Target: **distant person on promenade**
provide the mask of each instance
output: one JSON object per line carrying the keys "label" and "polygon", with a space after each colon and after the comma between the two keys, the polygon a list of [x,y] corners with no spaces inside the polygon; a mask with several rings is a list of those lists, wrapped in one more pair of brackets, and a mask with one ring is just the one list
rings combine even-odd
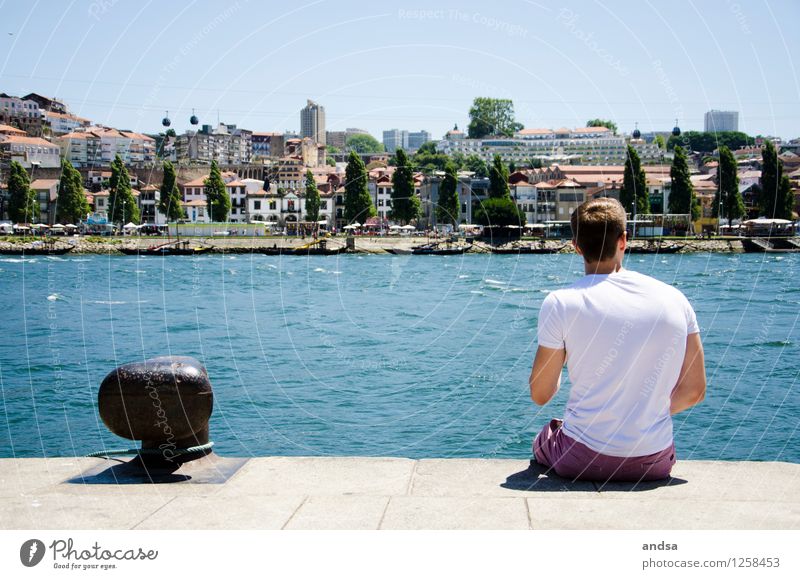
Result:
{"label": "distant person on promenade", "polygon": [[563,365],[567,364],[571,388],[563,420],[553,418],[534,439],[533,450],[536,461],[568,479],[633,481],[667,479],[676,460],[671,416],[703,401],[706,387],[704,356],[695,313],[685,296],[673,287],[643,274],[623,269],[622,263],[626,246],[626,215],[620,203],[607,197],[584,202],[571,215],[574,248],[583,257],[586,275],[567,288],[551,292],[543,301],[538,322],[538,346],[529,381],[532,400],[540,406],[549,402],[559,389]]}

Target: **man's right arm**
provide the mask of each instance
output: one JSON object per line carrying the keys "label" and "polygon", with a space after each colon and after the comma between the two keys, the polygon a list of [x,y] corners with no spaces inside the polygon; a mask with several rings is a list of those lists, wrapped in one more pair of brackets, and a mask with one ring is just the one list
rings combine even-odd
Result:
{"label": "man's right arm", "polygon": [[672,392],[671,397],[670,411],[672,415],[676,414],[697,404],[704,399],[706,388],[706,376],[703,349],[699,333],[692,333],[687,336],[686,351],[680,374],[676,385]]}

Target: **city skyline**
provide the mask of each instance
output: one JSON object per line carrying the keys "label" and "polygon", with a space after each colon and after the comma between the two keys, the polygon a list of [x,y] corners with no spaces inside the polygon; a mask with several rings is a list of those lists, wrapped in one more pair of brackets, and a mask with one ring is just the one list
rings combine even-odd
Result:
{"label": "city skyline", "polygon": [[[384,129],[425,129],[437,140],[456,123],[465,130],[472,98],[482,95],[514,100],[517,120],[527,127],[579,127],[592,117],[615,120],[621,132],[670,130],[676,119],[683,130],[703,130],[704,113],[712,109],[739,111],[740,131],[791,138],[800,136],[800,120],[794,112],[800,89],[791,54],[798,53],[798,40],[781,26],[800,14],[797,4],[776,1],[753,7],[719,1],[701,10],[681,1],[665,7],[644,4],[634,13],[617,6],[574,2],[552,9],[529,1],[497,14],[474,2],[442,3],[433,7],[411,6],[392,9],[376,6],[360,10],[316,1],[274,13],[252,3],[240,0],[221,10],[209,4],[159,7],[98,3],[35,13],[22,2],[5,3],[4,61],[0,67],[3,91],[13,95],[34,92],[63,99],[74,113],[111,126],[152,133],[162,130],[160,122],[167,109],[178,134],[189,128],[193,108],[203,124],[232,123],[257,131],[299,131],[298,112],[308,98],[325,106],[327,131],[362,126],[379,140]],[[108,29],[122,32],[109,38]]]}

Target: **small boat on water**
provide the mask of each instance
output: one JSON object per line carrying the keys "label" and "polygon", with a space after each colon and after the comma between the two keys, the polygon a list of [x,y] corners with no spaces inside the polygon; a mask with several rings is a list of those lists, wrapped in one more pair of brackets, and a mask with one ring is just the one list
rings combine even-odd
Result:
{"label": "small boat on water", "polygon": [[175,241],[157,245],[154,245],[144,249],[138,248],[119,248],[123,254],[130,255],[159,256],[166,256],[179,255],[183,256],[192,255],[200,255],[208,252],[212,250],[213,246],[190,246],[190,241]]}
{"label": "small boat on water", "polygon": [[493,254],[548,254],[557,253],[563,249],[566,244],[555,247],[547,247],[543,242],[537,245],[531,244],[522,244],[514,242],[514,243],[508,244],[496,247],[491,247],[490,250]]}
{"label": "small boat on water", "polygon": [[328,247],[327,243],[327,239],[323,238],[299,247],[295,249],[288,248],[282,250],[283,253],[288,254],[305,256],[320,255],[338,255],[347,251],[347,247]]}
{"label": "small boat on water", "polygon": [[742,237],[741,241],[745,252],[750,253],[795,253],[800,252],[800,241],[793,238],[754,238]]}
{"label": "small boat on water", "polygon": [[629,245],[626,251],[631,254],[674,254],[681,250],[684,246],[677,244],[665,244],[649,243],[648,245],[640,246]]}
{"label": "small boat on water", "polygon": [[387,248],[386,251],[391,254],[396,255],[409,255],[413,254],[411,249],[401,248]]}
{"label": "small boat on water", "polygon": [[63,255],[73,250],[75,246],[67,246],[55,247],[48,244],[36,247],[27,247],[0,248],[0,254],[18,256],[44,256],[53,255],[51,256]]}
{"label": "small boat on water", "polygon": [[442,246],[438,243],[432,243],[423,245],[412,247],[411,253],[414,255],[460,255],[466,253],[471,247],[466,245],[460,246],[454,246],[450,245]]}

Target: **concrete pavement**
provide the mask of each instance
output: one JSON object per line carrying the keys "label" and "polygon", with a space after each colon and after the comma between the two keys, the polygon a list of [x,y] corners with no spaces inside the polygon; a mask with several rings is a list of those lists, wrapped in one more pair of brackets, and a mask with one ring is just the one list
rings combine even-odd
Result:
{"label": "concrete pavement", "polygon": [[642,484],[573,482],[548,475],[542,468],[522,460],[287,457],[235,459],[212,456],[184,467],[156,484],[125,478],[116,461],[86,458],[0,459],[0,529],[782,529],[800,529],[800,464],[759,462],[678,461],[670,481]]}

